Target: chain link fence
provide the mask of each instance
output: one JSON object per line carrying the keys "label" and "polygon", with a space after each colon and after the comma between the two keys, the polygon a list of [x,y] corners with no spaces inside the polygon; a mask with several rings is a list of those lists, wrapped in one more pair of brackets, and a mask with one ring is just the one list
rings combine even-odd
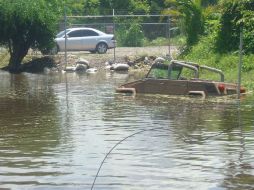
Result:
{"label": "chain link fence", "polygon": [[[173,57],[177,50],[176,46],[171,44],[171,37],[179,35],[179,32],[170,19],[169,15],[142,15],[115,14],[118,12],[112,10],[113,14],[104,15],[98,16],[99,15],[89,16],[77,16],[79,15],[66,16],[59,25],[59,32],[62,31],[66,28],[86,27],[95,29],[99,30],[108,34],[113,34],[117,42],[115,49],[109,49],[106,54],[92,54],[89,52],[75,52],[67,51],[67,56],[78,54],[78,55],[92,62],[99,62],[108,61],[121,62],[125,59],[136,59],[140,57],[152,56],[161,57],[169,56]],[[59,53],[63,54],[64,52]],[[68,42],[66,45],[68,46]]]}
{"label": "chain link fence", "polygon": [[[147,57],[151,56],[156,57],[163,57],[168,56],[175,57],[174,55],[177,51],[177,46],[172,43],[172,37],[179,36],[181,35],[175,24],[168,15],[153,14],[151,15],[142,14],[136,15],[130,15],[123,11],[119,10],[113,11],[106,11],[104,15],[81,16],[77,15],[68,16],[67,13],[59,23],[58,32],[64,31],[65,29],[77,27],[87,27],[96,29],[109,34],[113,34],[116,41],[116,48],[110,49],[104,54],[92,53],[88,51],[66,51],[62,51],[57,54],[61,57],[62,62],[68,63],[67,58],[73,56],[85,59],[92,63],[105,63],[106,61],[119,62],[138,59],[141,57]],[[6,62],[9,56],[4,56],[9,53],[6,48],[0,47],[0,57],[4,57],[4,61]],[[28,55],[31,56],[41,56],[40,52],[31,50]]]}

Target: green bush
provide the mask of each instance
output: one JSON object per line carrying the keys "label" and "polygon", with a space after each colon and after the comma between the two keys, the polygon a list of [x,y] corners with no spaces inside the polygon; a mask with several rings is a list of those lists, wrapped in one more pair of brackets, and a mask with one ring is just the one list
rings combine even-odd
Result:
{"label": "green bush", "polygon": [[202,14],[201,8],[194,4],[191,7],[190,12],[188,11],[187,15],[185,19],[187,20],[185,22],[186,26],[187,40],[187,45],[190,46],[191,46],[197,43],[199,38],[199,35],[203,33],[204,29],[203,15]]}
{"label": "green bush", "polygon": [[[237,82],[238,69],[239,57],[239,51],[224,53],[218,53],[215,49],[215,39],[213,35],[209,35],[201,38],[200,42],[191,48],[187,55],[182,56],[178,59],[183,59],[189,61],[195,62],[201,65],[205,65],[209,66],[214,67],[223,71],[225,75],[226,82]],[[247,54],[243,56],[242,75],[242,79],[243,85],[250,89],[254,89],[254,85],[252,81],[254,80],[254,54]],[[200,78],[213,79],[219,79],[209,73],[204,73]]]}
{"label": "green bush", "polygon": [[194,0],[196,1],[190,0],[165,0],[165,5],[169,6],[171,8],[168,10],[164,10],[164,12],[172,15],[177,17],[178,19],[178,27],[179,25],[181,31],[185,33],[187,37],[186,40],[187,46],[188,48],[197,43],[199,39],[199,36],[203,34],[204,30],[204,21],[203,10],[201,0]]}
{"label": "green bush", "polygon": [[117,29],[116,33],[118,44],[118,46],[131,47],[140,47],[144,45],[144,39],[145,39],[144,35],[142,31],[142,28],[140,24],[136,22],[132,22],[134,23],[125,24],[119,27],[119,29]]}
{"label": "green bush", "polygon": [[243,61],[243,68],[242,66],[243,71],[248,72],[252,70],[254,70],[254,54],[249,54],[251,55],[244,56]]}
{"label": "green bush", "polygon": [[243,28],[244,42],[244,46],[245,52],[250,53],[254,53],[254,34],[253,36],[254,30],[254,0],[235,0],[231,1],[223,1],[222,7],[223,7],[222,11],[222,15],[220,21],[221,27],[218,34],[217,43],[216,43],[218,51],[223,52],[228,52],[237,50],[239,46],[239,39],[241,28]]}

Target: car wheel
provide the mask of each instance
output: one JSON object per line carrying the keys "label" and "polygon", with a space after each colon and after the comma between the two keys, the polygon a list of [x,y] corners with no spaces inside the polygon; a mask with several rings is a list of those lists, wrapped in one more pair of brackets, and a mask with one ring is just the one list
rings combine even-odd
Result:
{"label": "car wheel", "polygon": [[105,43],[99,43],[96,47],[97,52],[100,54],[106,53],[108,48],[107,44]]}

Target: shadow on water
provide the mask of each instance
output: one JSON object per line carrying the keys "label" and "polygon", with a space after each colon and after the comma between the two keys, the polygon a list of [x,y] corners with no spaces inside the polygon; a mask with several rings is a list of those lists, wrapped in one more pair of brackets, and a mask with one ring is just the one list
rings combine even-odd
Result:
{"label": "shadow on water", "polygon": [[[47,175],[52,176],[59,174],[56,169],[46,167],[51,163],[50,157],[56,154],[52,151],[58,148],[61,138],[60,117],[57,106],[57,101],[53,90],[44,75],[34,75],[1,73],[0,78],[1,81],[0,86],[1,91],[0,96],[0,161],[1,165],[0,176],[0,184],[13,184],[19,185],[30,184],[37,184],[34,176],[39,177]],[[29,178],[24,182],[21,176]]]}
{"label": "shadow on water", "polygon": [[[39,79],[36,78],[32,81],[28,81],[25,75],[11,75],[4,78],[6,86],[1,86],[1,90],[6,91],[5,95],[1,94],[0,99],[1,104],[0,109],[1,116],[0,118],[1,122],[2,134],[3,136],[6,131],[9,135],[11,131],[21,130],[20,133],[22,139],[22,134],[27,135],[26,131],[30,133],[33,131],[33,135],[40,136],[41,139],[50,142],[50,138],[55,139],[52,143],[53,147],[57,144],[57,139],[59,139],[57,118],[57,109],[54,103],[56,102],[53,90],[49,87],[42,84],[45,82],[42,82],[43,78]],[[53,136],[47,134],[49,127],[51,131]],[[19,141],[19,137],[9,137],[17,140],[17,144]],[[30,148],[29,151],[33,151]],[[33,144],[32,140],[30,143]]]}

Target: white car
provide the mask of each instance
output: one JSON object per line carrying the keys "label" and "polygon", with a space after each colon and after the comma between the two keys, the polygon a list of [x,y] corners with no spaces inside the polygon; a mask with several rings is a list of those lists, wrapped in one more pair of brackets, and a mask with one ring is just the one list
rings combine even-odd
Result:
{"label": "white car", "polygon": [[[69,51],[89,51],[93,53],[97,52],[101,54],[107,52],[107,49],[114,48],[116,43],[115,39],[113,34],[107,34],[98,30],[91,28],[70,28],[66,30],[66,50]],[[57,45],[57,51],[65,51],[65,31],[60,31],[62,32],[58,33],[55,40]]]}

